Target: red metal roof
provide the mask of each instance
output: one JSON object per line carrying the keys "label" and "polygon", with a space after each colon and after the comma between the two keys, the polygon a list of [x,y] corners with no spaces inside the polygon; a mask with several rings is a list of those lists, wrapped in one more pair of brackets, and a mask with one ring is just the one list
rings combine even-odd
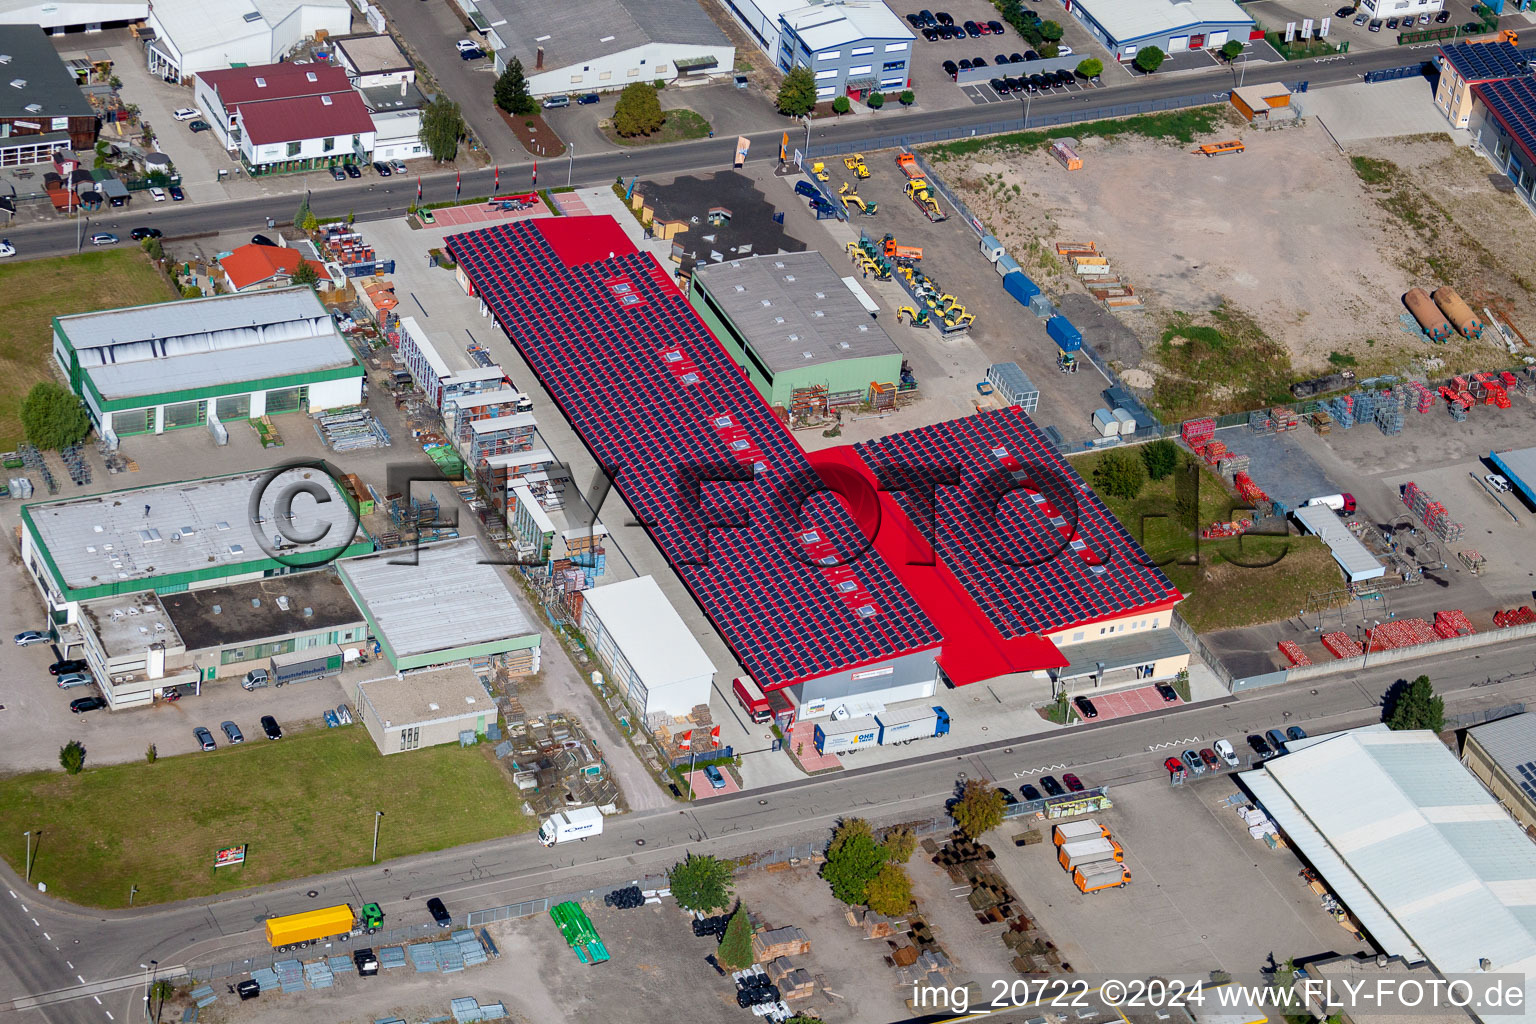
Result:
{"label": "red metal roof", "polygon": [[[246,103],[239,108],[239,118],[246,137],[254,145],[294,142],[309,139],[369,133],[375,131],[372,118],[360,97],[349,89],[345,94],[329,96],[307,96],[257,103]],[[338,143],[340,150],[350,152],[345,145]]]}
{"label": "red metal roof", "polygon": [[199,72],[197,77],[210,85],[228,111],[242,103],[348,92],[351,88],[344,70],[331,65],[282,63]]}
{"label": "red metal roof", "polygon": [[[220,265],[237,291],[272,279],[280,274],[292,276],[303,259],[297,250],[283,247],[248,244],[235,249],[220,261]],[[326,276],[326,270],[323,264],[310,261],[322,278]]]}

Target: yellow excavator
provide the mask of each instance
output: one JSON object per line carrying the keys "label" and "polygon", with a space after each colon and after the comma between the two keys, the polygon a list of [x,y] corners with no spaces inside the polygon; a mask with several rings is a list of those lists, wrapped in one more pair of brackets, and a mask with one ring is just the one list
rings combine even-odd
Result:
{"label": "yellow excavator", "polygon": [[876,215],[878,207],[876,202],[863,200],[857,193],[851,190],[851,185],[844,183],[838,191],[838,195],[846,209],[850,208],[857,209],[862,215]]}
{"label": "yellow excavator", "polygon": [[897,318],[897,324],[903,323],[903,316],[911,327],[928,329],[931,325],[929,314],[926,309],[917,309],[911,306],[903,306],[898,309]]}
{"label": "yellow excavator", "polygon": [[863,155],[857,153],[844,157],[844,166],[859,179],[866,179],[870,177],[870,172],[865,162]]}

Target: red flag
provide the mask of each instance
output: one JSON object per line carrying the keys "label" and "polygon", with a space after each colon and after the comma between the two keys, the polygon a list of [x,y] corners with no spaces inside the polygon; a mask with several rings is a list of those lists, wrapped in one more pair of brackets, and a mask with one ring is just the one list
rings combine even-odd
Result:
{"label": "red flag", "polygon": [[690,729],[682,735],[679,741],[679,749],[687,751],[692,749],[692,742],[693,730]]}
{"label": "red flag", "polygon": [[535,157],[533,162],[532,171],[532,184],[536,186],[537,182],[537,161]]}
{"label": "red flag", "polygon": [[455,193],[457,199],[459,197],[461,188],[461,173],[456,173],[456,180]]}
{"label": "red flag", "polygon": [[418,182],[417,201],[419,205],[422,199],[422,182],[420,176],[418,176]]}
{"label": "red flag", "polygon": [[494,182],[493,189],[499,192],[499,165],[496,165],[494,173]]}
{"label": "red flag", "polygon": [[717,725],[711,729],[710,735],[712,747],[718,748],[721,744],[721,726]]}

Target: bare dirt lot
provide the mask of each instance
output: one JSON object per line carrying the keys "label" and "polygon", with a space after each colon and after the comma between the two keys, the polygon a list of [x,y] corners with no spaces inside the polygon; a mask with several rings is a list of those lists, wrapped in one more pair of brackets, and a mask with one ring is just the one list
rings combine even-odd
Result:
{"label": "bare dirt lot", "polygon": [[1048,293],[1083,292],[1053,251],[1057,240],[1093,241],[1146,304],[1142,311],[1121,314],[1146,349],[1140,363],[1122,362],[1129,385],[1150,388],[1156,375],[1210,378],[1198,349],[1221,359],[1263,357],[1238,378],[1154,393],[1154,402],[1168,415],[1241,409],[1283,399],[1286,383],[1328,368],[1329,360],[1367,372],[1412,371],[1418,358],[1433,354],[1453,370],[1503,365],[1511,359],[1484,342],[1431,346],[1401,330],[1402,294],[1411,286],[1452,285],[1475,306],[1507,314],[1517,327],[1536,326],[1530,267],[1536,265],[1529,215],[1513,197],[1495,188],[1485,161],[1441,136],[1362,140],[1344,154],[1314,120],[1283,131],[1250,131],[1224,111],[1196,143],[1241,137],[1247,151],[1214,159],[1191,154],[1195,146],[1129,133],[1106,139],[1085,132],[1078,147],[1085,167],[1069,174],[1039,142],[945,158],[938,169]]}

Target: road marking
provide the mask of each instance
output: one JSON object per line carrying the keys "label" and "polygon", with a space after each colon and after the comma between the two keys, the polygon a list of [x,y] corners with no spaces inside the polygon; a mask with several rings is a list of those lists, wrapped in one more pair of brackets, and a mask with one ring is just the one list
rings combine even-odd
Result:
{"label": "road marking", "polygon": [[94,1001],[99,1005],[101,1005],[101,1000],[99,996],[93,996]]}
{"label": "road marking", "polygon": [[85,980],[81,975],[77,974],[77,978],[82,985],[85,985]]}
{"label": "road marking", "polygon": [[51,942],[51,937],[45,930],[43,933],[45,940]]}
{"label": "road marking", "polygon": [[105,1011],[107,1017],[109,1021],[116,1019],[113,1016],[109,1011]]}
{"label": "road marking", "polygon": [[1067,769],[1068,765],[1062,763],[1021,771],[1017,771],[1013,773],[1013,778],[1022,778],[1048,772]]}
{"label": "road marking", "polygon": [[1146,748],[1148,752],[1153,752],[1165,749],[1201,743],[1201,737],[1195,736],[1180,740],[1168,741],[1161,743],[1150,745]]}
{"label": "road marking", "polygon": [[17,899],[19,898],[16,893],[12,890],[7,890],[13,899]]}
{"label": "road marking", "polygon": [[72,962],[66,960],[67,967],[70,969],[74,969]]}
{"label": "road marking", "polygon": [[36,918],[31,918],[32,922],[35,926],[41,927],[39,922],[38,922]]}

